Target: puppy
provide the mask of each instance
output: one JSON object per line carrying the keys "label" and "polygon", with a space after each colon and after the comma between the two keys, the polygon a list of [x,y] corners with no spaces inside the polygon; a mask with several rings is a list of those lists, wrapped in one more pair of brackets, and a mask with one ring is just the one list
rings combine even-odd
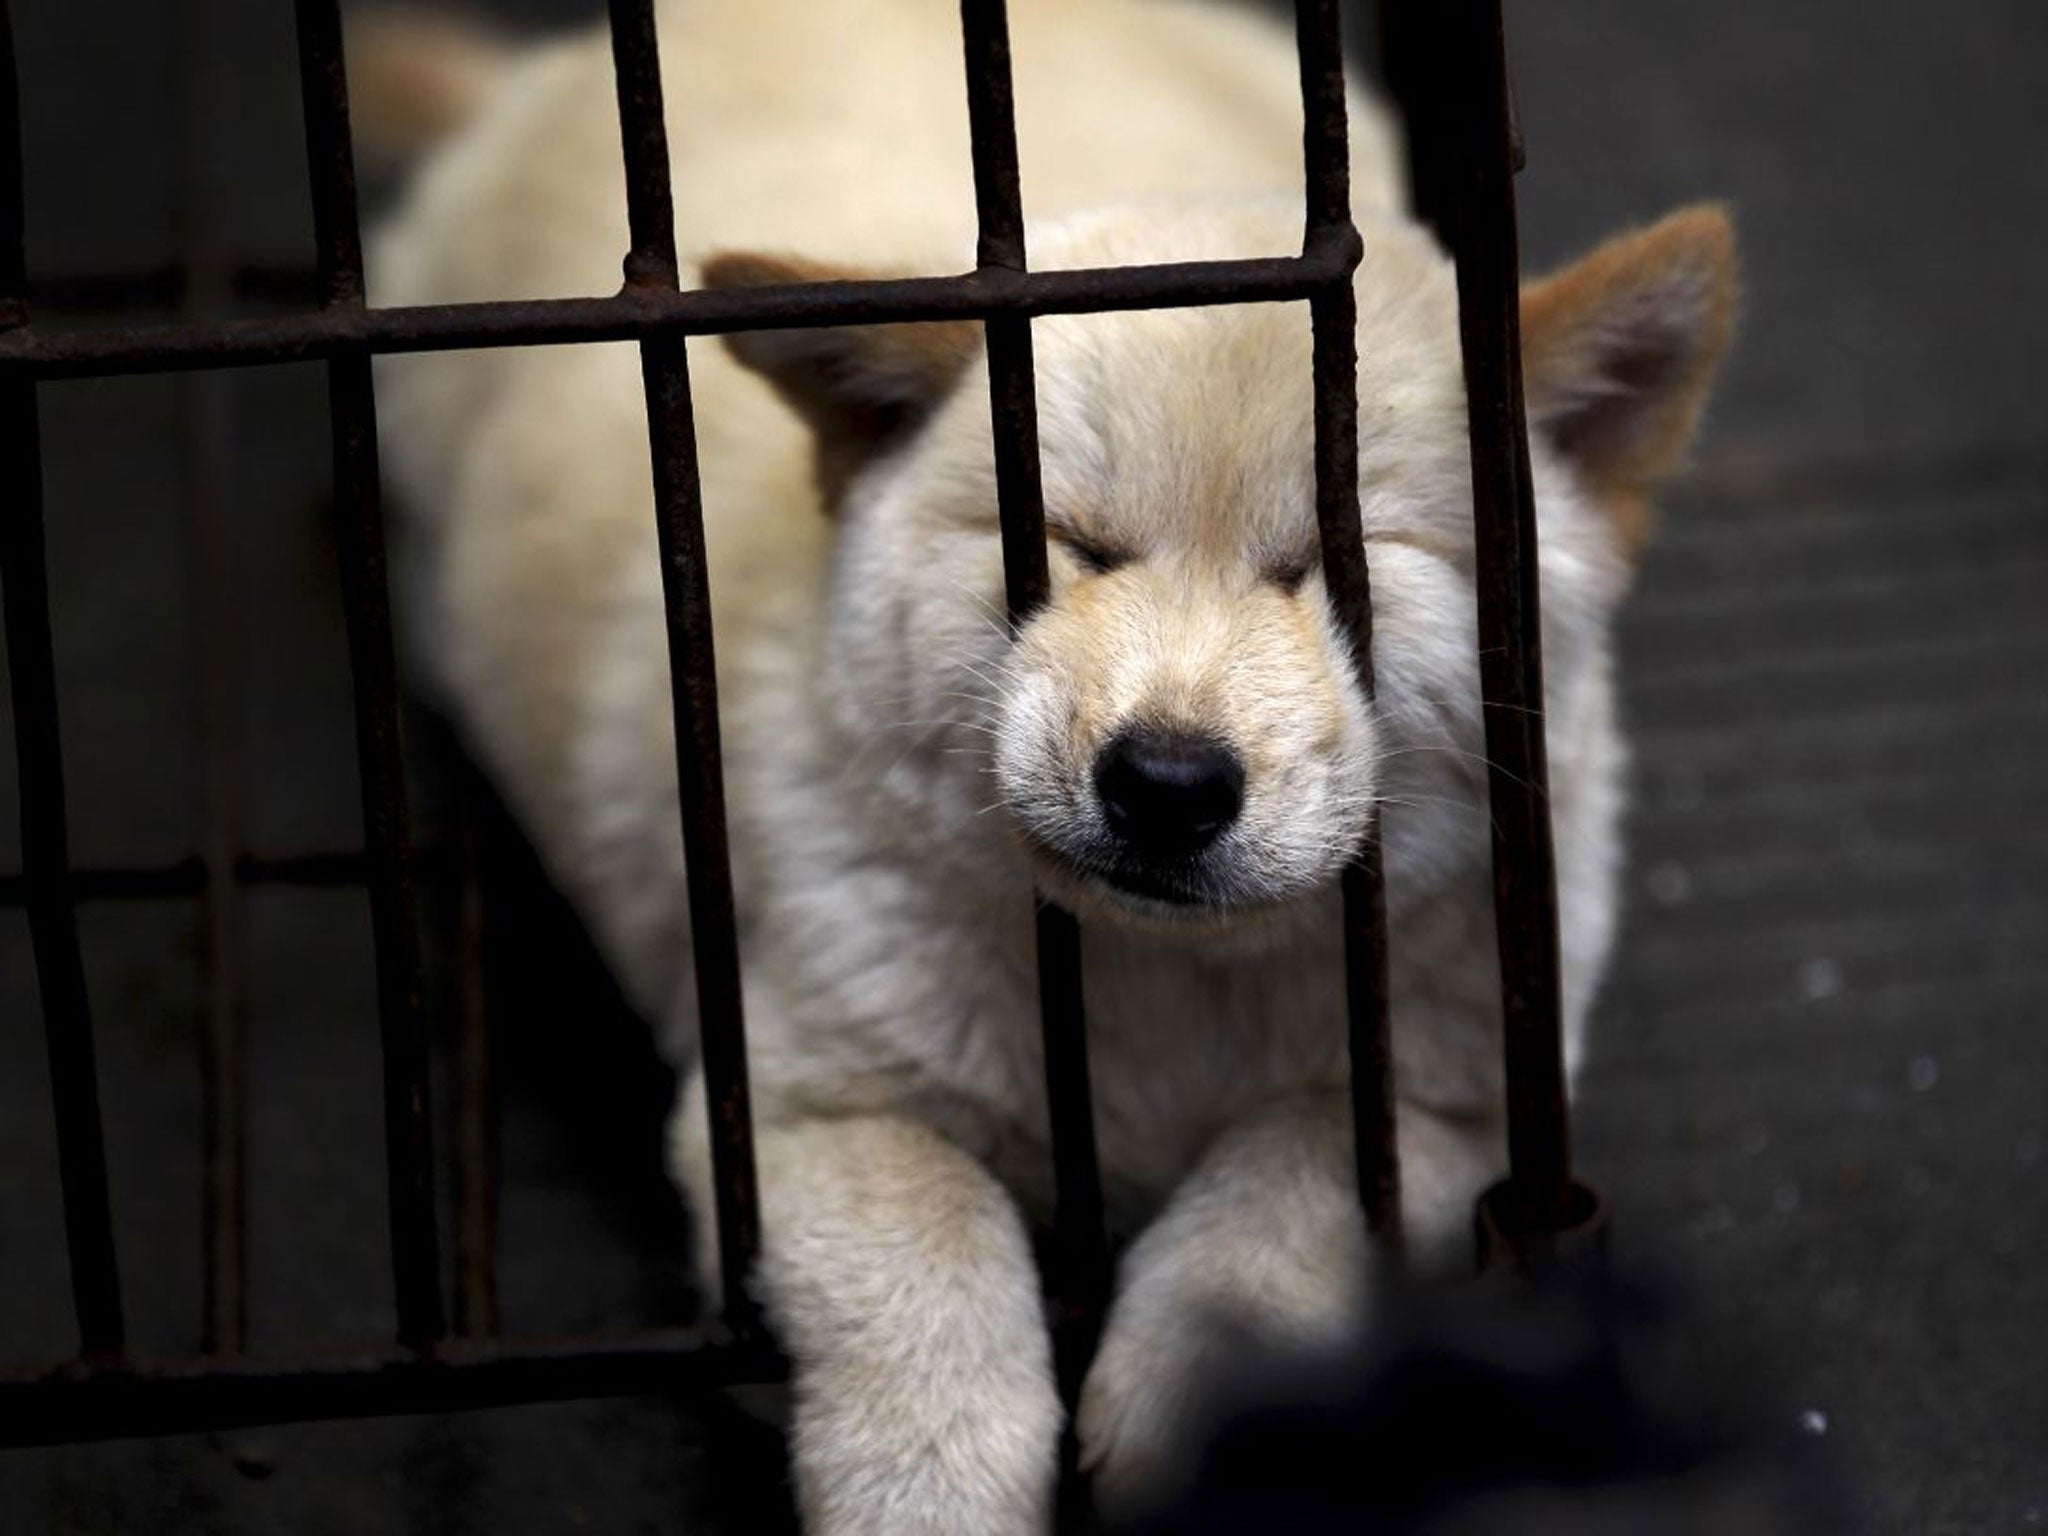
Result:
{"label": "puppy", "polygon": [[[981,329],[972,323],[770,332],[692,346],[766,1240],[756,1284],[795,1366],[794,1481],[810,1532],[1023,1534],[1047,1529],[1061,1414],[1028,1232],[1051,1202],[1031,922],[1034,887],[1080,913],[1104,1193],[1122,1252],[1114,1302],[1077,1416],[1082,1456],[1111,1500],[1142,1488],[1172,1456],[1197,1327],[1310,1347],[1360,1324],[1372,1282],[1351,1173],[1336,874],[1364,837],[1384,843],[1407,1218],[1415,1251],[1455,1262],[1473,1198],[1504,1161],[1465,419],[1451,267],[1402,209],[1391,136],[1373,103],[1353,97],[1361,497],[1376,603],[1377,699],[1362,697],[1317,568],[1307,311],[1282,304],[1042,320],[1034,326],[1053,599],[1016,635],[1005,624]],[[648,1019],[687,1069],[696,1025],[644,409],[633,349],[612,344],[385,360],[379,377],[386,452],[406,509],[401,570],[411,648]],[[964,268],[974,232],[957,17],[950,0],[676,0],[659,10],[679,234],[705,286]],[[1613,930],[1622,751],[1613,720],[1608,634],[1654,486],[1688,441],[1730,322],[1733,251],[1723,214],[1699,208],[1619,239],[1524,297],[1570,1057]],[[1285,254],[1301,237],[1300,102],[1291,40],[1238,10],[1159,0],[1018,0],[1010,7],[1031,257],[1040,268]],[[627,242],[608,45],[596,33],[525,51],[454,48],[447,102],[410,120],[461,123],[427,158],[371,253],[375,301],[400,304],[608,292]],[[703,1088],[686,1075],[669,1144],[714,1276]],[[359,75],[406,49],[390,28],[358,44]]]}

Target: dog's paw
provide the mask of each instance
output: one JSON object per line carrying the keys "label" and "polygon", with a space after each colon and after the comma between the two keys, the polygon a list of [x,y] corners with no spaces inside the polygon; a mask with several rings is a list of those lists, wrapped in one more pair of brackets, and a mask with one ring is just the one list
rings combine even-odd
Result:
{"label": "dog's paw", "polygon": [[1114,1314],[1080,1394],[1075,1425],[1082,1469],[1091,1474],[1098,1503],[1112,1513],[1141,1504],[1169,1486],[1182,1468],[1191,1428],[1191,1398],[1199,1384],[1208,1350],[1203,1347],[1203,1328],[1183,1325],[1170,1309],[1127,1295]]}
{"label": "dog's paw", "polygon": [[1006,1370],[971,1378],[935,1370],[885,1381],[868,1372],[864,1379],[806,1379],[800,1368],[793,1445],[797,1492],[805,1536],[1046,1536],[1051,1528],[1057,1440],[1062,1411],[1048,1374]]}

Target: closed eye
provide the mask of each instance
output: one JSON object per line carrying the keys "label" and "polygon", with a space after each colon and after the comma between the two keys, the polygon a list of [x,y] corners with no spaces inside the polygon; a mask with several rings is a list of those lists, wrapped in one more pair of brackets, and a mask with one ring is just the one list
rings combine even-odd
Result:
{"label": "closed eye", "polygon": [[1066,532],[1055,534],[1058,541],[1084,569],[1094,574],[1106,574],[1127,563],[1132,558],[1128,552]]}
{"label": "closed eye", "polygon": [[1265,577],[1290,595],[1299,591],[1317,562],[1314,558],[1306,556],[1278,563],[1269,567],[1265,573]]}

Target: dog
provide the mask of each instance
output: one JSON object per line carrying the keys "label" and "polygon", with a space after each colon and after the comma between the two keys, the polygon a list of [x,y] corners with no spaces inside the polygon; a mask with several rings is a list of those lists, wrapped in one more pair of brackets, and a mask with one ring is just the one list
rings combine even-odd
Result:
{"label": "dog", "polygon": [[[1375,601],[1376,698],[1363,697],[1318,568],[1307,309],[1282,303],[1040,320],[1033,325],[1052,598],[1015,633],[1005,621],[982,329],[972,322],[762,332],[691,345],[765,1237],[755,1285],[794,1366],[793,1481],[808,1532],[1016,1536],[1048,1529],[1062,1420],[1030,1234],[1052,1200],[1033,944],[1034,889],[1079,914],[1103,1190],[1120,1254],[1113,1304],[1075,1416],[1082,1459],[1108,1503],[1139,1497],[1173,1464],[1198,1332],[1210,1324],[1305,1349],[1362,1327],[1374,1286],[1352,1172],[1337,874],[1364,838],[1381,840],[1390,901],[1391,997],[1409,1245],[1422,1265],[1456,1262],[1474,1198],[1505,1161],[1465,415],[1452,267],[1404,208],[1395,134],[1372,99],[1352,93],[1361,502]],[[380,360],[382,443],[405,513],[396,534],[407,647],[684,1074],[668,1144],[716,1288],[705,1101],[693,1062],[692,970],[642,383],[629,345],[587,345]],[[685,286],[723,287],[964,268],[974,207],[957,15],[949,0],[663,0],[658,15]],[[1567,1045],[1573,1065],[1614,926],[1624,750],[1615,725],[1609,635],[1658,482],[1683,456],[1731,327],[1735,257],[1726,214],[1701,206],[1621,237],[1524,292],[1524,347],[1537,503]],[[1014,0],[1011,31],[1031,260],[1039,269],[1289,254],[1301,239],[1301,112],[1293,42],[1259,15],[1195,0]],[[628,241],[610,53],[600,32],[520,48],[386,22],[350,42],[364,101],[431,98],[400,119],[438,134],[369,251],[373,300],[406,305],[610,292]]]}

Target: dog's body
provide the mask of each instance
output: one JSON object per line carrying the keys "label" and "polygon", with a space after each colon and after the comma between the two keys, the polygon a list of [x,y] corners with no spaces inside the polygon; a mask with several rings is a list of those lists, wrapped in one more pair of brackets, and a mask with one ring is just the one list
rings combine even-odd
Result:
{"label": "dog's body", "polygon": [[[1359,697],[1313,566],[1307,314],[1297,305],[1044,321],[1035,326],[1055,600],[1014,639],[1004,627],[984,379],[972,326],[765,334],[692,349],[766,1234],[761,1288],[798,1369],[797,1476],[808,1525],[819,1531],[1026,1532],[1044,1527],[1059,1417],[1026,1229],[1051,1197],[1031,920],[1034,881],[1081,911],[1097,1127],[1113,1226],[1131,1244],[1080,1416],[1084,1454],[1109,1485],[1137,1486],[1168,1454],[1194,1328],[1216,1315],[1298,1343],[1355,1325],[1369,1278],[1351,1177],[1335,873],[1384,804],[1401,1129],[1410,1233],[1425,1252],[1453,1240],[1501,1156],[1501,1089],[1470,570],[1469,493],[1450,269],[1400,213],[1390,141],[1369,103],[1354,101],[1354,199],[1368,253],[1359,277],[1362,496],[1376,600],[1380,699]],[[386,445],[408,509],[404,574],[415,649],[634,998],[687,1066],[695,1009],[641,383],[630,346],[399,359],[379,374]],[[959,270],[974,233],[957,26],[949,0],[693,0],[660,10],[679,230],[686,250],[788,249],[900,270]],[[1686,437],[1727,320],[1727,233],[1717,214],[1690,214],[1611,248],[1530,296],[1527,326],[1543,533],[1549,726],[1571,1054],[1612,930],[1619,769],[1604,638],[1644,487]],[[1238,12],[1140,0],[1035,0],[1012,6],[1024,182],[1037,267],[1281,254],[1300,239],[1300,110],[1290,41]],[[614,288],[626,234],[608,51],[592,36],[509,63],[471,124],[431,162],[372,255],[379,304],[545,296]],[[711,1247],[702,1090],[691,1077],[677,1105],[672,1160]],[[781,258],[725,258],[697,269],[714,285],[816,275]]]}

